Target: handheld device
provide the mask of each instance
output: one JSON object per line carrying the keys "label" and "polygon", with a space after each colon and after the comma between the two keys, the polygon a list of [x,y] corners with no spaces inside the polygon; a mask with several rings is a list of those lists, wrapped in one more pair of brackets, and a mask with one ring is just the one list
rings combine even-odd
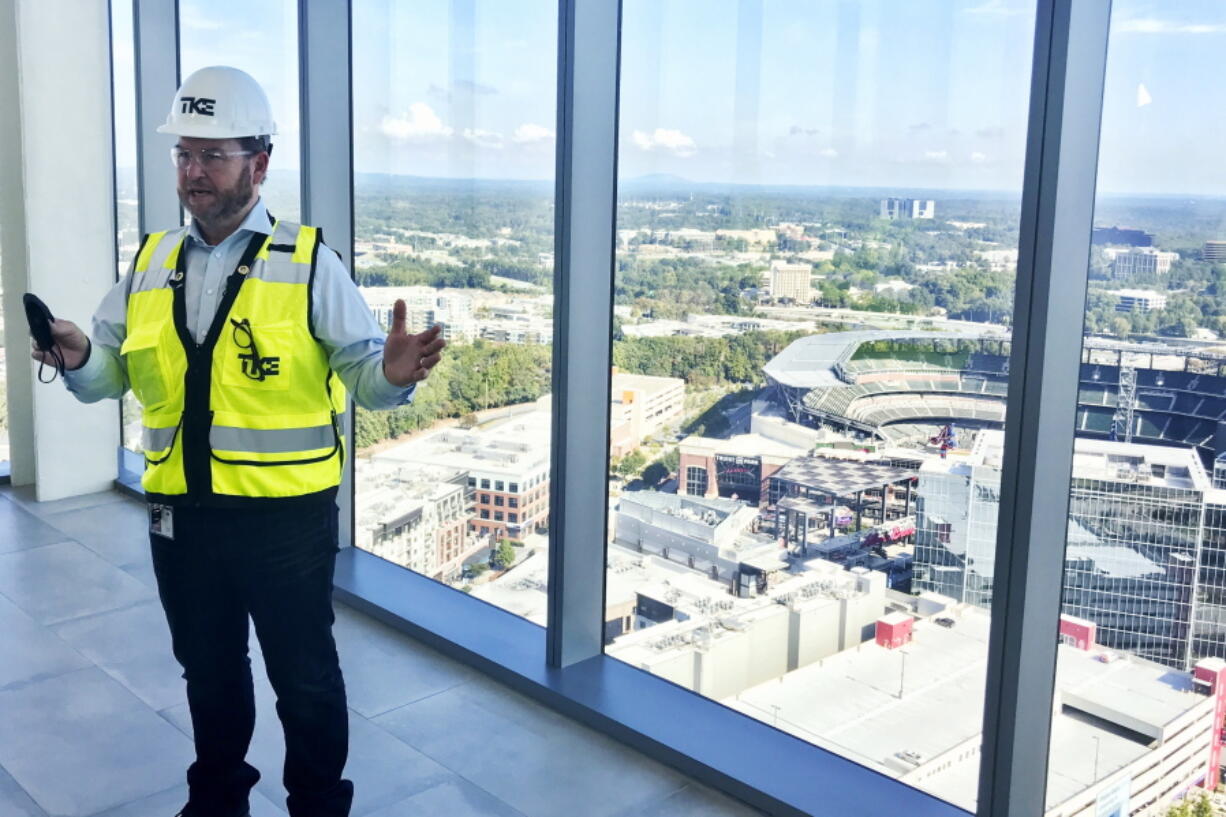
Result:
{"label": "handheld device", "polygon": [[[51,312],[44,302],[32,293],[24,293],[23,303],[31,334],[39,350],[49,352],[55,362],[55,372],[62,376],[65,370],[65,363],[61,352],[55,343],[51,329],[51,324],[54,318]],[[40,382],[49,383],[54,381],[56,373],[44,381],[42,372],[44,364],[40,362],[38,377]]]}

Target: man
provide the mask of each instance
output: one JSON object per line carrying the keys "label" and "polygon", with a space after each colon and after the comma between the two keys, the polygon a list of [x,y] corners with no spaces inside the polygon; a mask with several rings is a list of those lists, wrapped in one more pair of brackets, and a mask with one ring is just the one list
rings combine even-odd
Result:
{"label": "man", "polygon": [[[332,636],[332,576],[338,545],[336,495],[345,454],[341,430],[348,391],[366,409],[390,408],[410,402],[417,383],[427,377],[445,345],[437,326],[414,336],[405,332],[405,303],[396,301],[391,331],[385,339],[337,255],[323,244],[319,230],[273,219],[258,195],[269,165],[275,129],[268,100],[254,78],[233,68],[209,67],[190,75],[179,90],[161,132],[179,137],[171,150],[180,201],[191,216],[190,226],[146,236],[128,274],[107,294],[93,319],[92,341],[71,321],[55,320],[51,331],[65,363],[67,387],[83,402],[120,397],[129,386],[141,403],[152,560],[176,658],[183,668],[196,748],[183,817],[244,817],[259,771],[244,761],[256,718],[248,647],[248,617],[255,625],[286,738],[285,781],[291,817],[342,817],[350,812],[353,784],[342,778],[348,743],[345,689]],[[52,362],[51,353],[35,348],[34,359]]]}

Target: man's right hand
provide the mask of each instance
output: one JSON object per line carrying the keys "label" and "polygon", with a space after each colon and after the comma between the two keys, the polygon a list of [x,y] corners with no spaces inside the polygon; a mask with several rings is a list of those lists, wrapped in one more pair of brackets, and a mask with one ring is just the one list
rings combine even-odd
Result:
{"label": "man's right hand", "polygon": [[[51,324],[52,337],[62,356],[66,371],[80,368],[87,359],[90,343],[84,332],[70,320],[56,319]],[[35,360],[54,367],[56,362],[50,351],[40,350],[32,338],[31,342],[32,352],[31,357]]]}

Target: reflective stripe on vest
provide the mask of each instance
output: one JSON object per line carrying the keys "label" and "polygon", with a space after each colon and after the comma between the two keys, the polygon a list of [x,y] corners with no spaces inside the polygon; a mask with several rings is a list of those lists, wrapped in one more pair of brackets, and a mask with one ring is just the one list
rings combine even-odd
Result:
{"label": "reflective stripe on vest", "polygon": [[335,433],[332,424],[303,428],[255,429],[213,425],[210,431],[210,444],[215,451],[264,453],[273,454],[308,451],[333,447],[335,443]]}
{"label": "reflective stripe on vest", "polygon": [[[194,332],[176,324],[175,300],[184,298],[181,254],[188,227],[149,235],[139,249],[129,284],[127,337],[122,348],[132,388],[143,406],[142,439],[147,461],[142,484],[149,496],[176,497],[191,493],[196,499],[289,497],[323,492],[340,484],[343,450],[340,421],[347,404],[344,386],[331,373],[326,352],[310,332],[310,288],[321,237],[317,229],[279,221],[261,244],[247,243],[250,264],[234,275],[204,344],[197,346]],[[187,399],[207,400],[208,405],[185,405]]]}

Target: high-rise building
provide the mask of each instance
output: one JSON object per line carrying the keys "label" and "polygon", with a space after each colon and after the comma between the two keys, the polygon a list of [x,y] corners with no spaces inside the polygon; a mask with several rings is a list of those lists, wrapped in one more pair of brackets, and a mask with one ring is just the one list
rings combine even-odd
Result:
{"label": "high-rise building", "polygon": [[811,283],[813,268],[808,264],[790,264],[776,261],[772,263],[770,271],[770,295],[776,299],[789,299],[798,303],[806,304],[812,301],[813,294]]}
{"label": "high-rise building", "polygon": [[[1096,623],[1099,643],[1172,666],[1187,668],[1199,657],[1226,657],[1226,491],[1214,487],[1194,449],[1078,438],[1074,455],[1064,579],[1063,612]],[[988,609],[993,591],[996,524],[999,503],[1001,431],[980,434],[969,456],[926,462],[920,469],[914,584],[916,591],[932,591]]]}
{"label": "high-rise building", "polygon": [[880,201],[880,217],[892,220],[901,219],[935,219],[935,201],[904,198],[887,198]]}

